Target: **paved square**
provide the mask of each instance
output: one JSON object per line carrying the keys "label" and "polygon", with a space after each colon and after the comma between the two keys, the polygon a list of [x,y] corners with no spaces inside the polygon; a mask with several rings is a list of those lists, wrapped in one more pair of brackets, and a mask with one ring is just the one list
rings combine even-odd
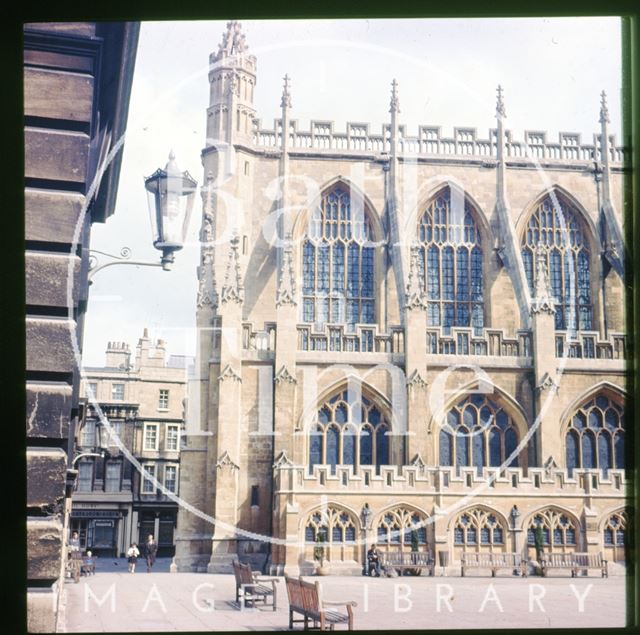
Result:
{"label": "paved square", "polygon": [[[356,600],[354,627],[359,630],[495,628],[546,628],[621,627],[625,625],[625,577],[619,576],[603,579],[596,577],[521,578],[517,577],[404,577],[395,579],[331,576],[314,579],[321,580],[325,600]],[[135,574],[106,572],[82,579],[80,583],[67,582],[65,586],[66,598],[60,621],[59,632],[118,632],[288,630],[288,604],[284,579],[278,584],[278,608],[275,612],[268,608],[238,610],[235,603],[234,576],[187,573],[140,572]],[[294,630],[302,630],[300,623]]]}

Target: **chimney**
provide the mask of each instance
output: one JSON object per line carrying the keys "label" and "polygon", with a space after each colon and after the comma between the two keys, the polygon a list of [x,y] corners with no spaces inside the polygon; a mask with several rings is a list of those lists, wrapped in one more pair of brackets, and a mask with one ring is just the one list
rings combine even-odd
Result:
{"label": "chimney", "polygon": [[130,362],[131,352],[128,344],[124,342],[117,342],[108,342],[106,353],[106,367],[112,368],[129,369],[130,367]]}

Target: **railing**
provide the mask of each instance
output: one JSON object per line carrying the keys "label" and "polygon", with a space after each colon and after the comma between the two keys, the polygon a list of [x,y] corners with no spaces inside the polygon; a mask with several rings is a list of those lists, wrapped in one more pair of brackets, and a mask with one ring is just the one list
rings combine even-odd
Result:
{"label": "railing", "polygon": [[601,359],[626,359],[626,335],[621,333],[611,333],[609,340],[600,340],[598,332],[579,331],[573,335],[565,331],[555,331],[555,351],[557,359],[566,356],[570,358]]}
{"label": "railing", "polygon": [[[304,150],[346,151],[360,153],[388,153],[390,149],[391,124],[384,124],[380,134],[371,133],[367,123],[346,122],[346,132],[335,132],[333,121],[312,120],[309,131],[298,130],[298,120],[291,120],[289,130],[289,148]],[[440,126],[419,126],[417,136],[406,135],[406,126],[400,125],[398,137],[398,152],[407,155],[422,155],[497,158],[496,142],[497,132],[495,128],[490,129],[488,139],[478,139],[476,128],[454,127],[453,137],[443,137]],[[505,150],[507,158],[535,158],[541,160],[591,162],[599,153],[599,134],[593,134],[593,143],[581,143],[581,134],[563,132],[559,133],[557,142],[547,141],[547,133],[543,131],[525,131],[523,141],[514,140],[508,129],[505,133]],[[276,119],[273,129],[262,129],[258,119],[253,132],[253,143],[260,148],[280,148],[282,136],[282,120]],[[610,162],[621,163],[628,157],[628,149],[616,144],[615,135],[610,135]]]}
{"label": "railing", "polygon": [[502,330],[483,329],[481,334],[474,333],[473,329],[452,328],[450,333],[445,334],[441,329],[427,329],[427,353],[441,355],[462,355],[512,357],[531,357],[531,335],[529,331],[517,331],[516,338],[506,338]]}
{"label": "railing", "polygon": [[351,333],[344,325],[325,324],[321,330],[317,330],[313,324],[297,325],[298,335],[298,350],[305,351],[360,352],[391,353],[404,353],[404,327],[391,327],[390,333],[379,333],[376,325],[356,325]]}

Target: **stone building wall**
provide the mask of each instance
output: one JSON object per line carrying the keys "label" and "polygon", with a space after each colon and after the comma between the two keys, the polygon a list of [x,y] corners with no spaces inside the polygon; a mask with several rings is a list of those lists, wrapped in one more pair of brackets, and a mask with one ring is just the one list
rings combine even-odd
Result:
{"label": "stone building wall", "polygon": [[[209,80],[223,87],[212,92],[207,145],[202,152],[205,177],[225,176],[203,196],[202,264],[199,268],[197,321],[203,333],[198,354],[205,403],[201,402],[200,437],[188,438],[183,460],[182,496],[204,513],[179,512],[177,563],[182,570],[229,571],[234,556],[278,572],[312,572],[313,532],[318,523],[342,533],[342,540],[328,540],[332,570],[355,574],[362,568],[364,543],[375,540],[380,523],[418,522],[427,531],[420,549],[448,550],[455,565],[463,548],[527,551],[527,532],[534,517],[563,542],[561,549],[615,552],[613,560],[624,561],[619,548],[605,544],[604,524],[626,506],[624,470],[567,469],[566,428],[576,410],[591,397],[603,395],[624,406],[625,339],[621,309],[624,246],[620,242],[624,151],[609,134],[605,99],[600,105],[600,130],[591,144],[568,132],[551,141],[545,133],[524,133],[529,146],[504,129],[505,107],[499,90],[495,126],[483,140],[474,129],[458,128],[448,138],[438,128],[421,126],[416,137],[398,121],[398,86],[393,84],[389,123],[377,134],[364,124],[347,123],[345,132],[334,131],[332,122],[312,121],[308,130],[301,130],[293,117],[289,79],[285,78],[281,118],[267,131],[256,121],[252,134],[234,119],[243,110],[254,113],[251,93],[238,93],[237,82],[255,84],[259,71],[234,22],[212,60]],[[352,332],[342,323],[306,324],[302,312],[302,243],[322,196],[337,186],[350,193],[351,207],[364,206],[374,240],[375,318],[371,324],[357,324]],[[452,327],[450,332],[428,325],[425,286],[413,248],[418,223],[430,202],[444,190],[469,205],[481,238],[485,323],[479,334],[468,327]],[[589,247],[593,323],[591,330],[555,331],[548,265],[536,258],[536,284],[530,289],[520,251],[529,218],[545,197],[556,198],[575,213]],[[512,419],[521,439],[530,436],[516,467],[450,467],[440,464],[440,418],[461,400],[476,394],[489,396]],[[311,430],[322,406],[347,388],[365,396],[391,424],[388,465],[310,465]],[[460,543],[459,515],[468,509],[478,535],[475,543]],[[410,525],[402,525],[386,548],[409,548],[402,534]],[[363,526],[362,511],[367,506],[372,514],[369,528]],[[500,541],[481,542],[495,530]],[[511,515],[515,505],[520,509],[514,527]],[[593,156],[603,168],[595,172]]]}

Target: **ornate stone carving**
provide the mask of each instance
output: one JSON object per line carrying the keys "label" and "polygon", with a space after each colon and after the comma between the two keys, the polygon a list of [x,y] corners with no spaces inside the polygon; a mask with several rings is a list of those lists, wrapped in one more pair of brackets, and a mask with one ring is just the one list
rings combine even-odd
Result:
{"label": "ornate stone carving", "polygon": [[227,81],[228,79],[227,88],[227,94],[239,96],[239,78],[237,72],[232,72],[227,75]]}
{"label": "ornate stone carving", "polygon": [[420,468],[424,468],[427,466],[426,465],[419,452],[413,459],[410,463],[411,466],[414,466]]}
{"label": "ornate stone carving", "polygon": [[280,306],[289,305],[296,306],[296,288],[294,268],[293,264],[292,245],[291,235],[289,234],[286,239],[283,254],[282,266],[276,298],[276,306]]}
{"label": "ornate stone carving", "polygon": [[409,389],[420,388],[425,388],[427,385],[427,383],[422,377],[416,368],[407,380],[406,384]]}
{"label": "ornate stone carving", "polygon": [[239,246],[239,239],[236,234],[231,240],[228,260],[224,284],[221,292],[222,304],[232,301],[241,304],[244,299],[244,289],[242,284],[242,280],[240,268],[239,253],[238,244]]}
{"label": "ornate stone carving", "polygon": [[408,282],[406,288],[406,303],[405,307],[410,310],[415,309],[421,309],[426,310],[426,299],[423,287],[423,282],[420,275],[419,262],[419,248],[418,244],[414,242],[410,249],[410,264],[408,276]]}
{"label": "ornate stone carving", "polygon": [[274,381],[277,384],[284,382],[292,384],[296,384],[297,382],[296,378],[289,372],[287,368],[283,365],[275,376]]}
{"label": "ornate stone carving", "polygon": [[241,23],[237,21],[229,21],[227,24],[227,30],[222,35],[222,41],[218,46],[218,51],[213,61],[218,61],[225,57],[233,55],[239,55],[245,53],[248,47],[245,41],[245,36],[241,31]]}
{"label": "ornate stone carving", "polygon": [[240,374],[233,369],[230,364],[227,364],[224,369],[219,376],[218,379],[219,382],[223,382],[229,379],[236,381],[241,383],[242,381]]}
{"label": "ornate stone carving", "polygon": [[543,245],[539,243],[536,249],[536,280],[533,300],[531,306],[531,313],[545,312],[551,314],[555,314],[555,308],[549,283],[548,277],[546,251]]}
{"label": "ornate stone carving", "polygon": [[399,104],[399,100],[397,90],[398,84],[396,80],[397,79],[393,79],[392,84],[392,92],[390,102],[390,108],[389,113],[399,113],[400,111]]}
{"label": "ornate stone carving", "polygon": [[542,392],[548,389],[552,390],[552,391],[557,393],[559,387],[554,379],[549,373],[545,373],[539,384],[536,387],[537,392]]}
{"label": "ornate stone carving", "polygon": [[558,466],[553,456],[549,456],[546,460],[543,465],[545,472],[545,476],[547,479],[551,478],[553,471],[558,468]]}
{"label": "ornate stone carving", "polygon": [[289,467],[294,466],[293,460],[292,462],[287,455],[285,450],[282,450],[275,461],[271,467],[275,469],[283,467]]}
{"label": "ornate stone carving", "polygon": [[504,103],[503,98],[503,90],[501,86],[502,85],[498,85],[497,90],[496,114],[497,117],[502,118],[506,118],[506,112]]}
{"label": "ornate stone carving", "polygon": [[600,116],[599,120],[601,124],[604,123],[610,123],[609,113],[606,98],[606,92],[603,90],[601,93],[601,101]]}
{"label": "ornate stone carving", "polygon": [[290,91],[289,78],[288,73],[284,77],[284,83],[282,96],[281,101],[281,108],[290,108],[292,107]]}
{"label": "ornate stone carving", "polygon": [[219,469],[228,468],[232,470],[239,470],[239,466],[232,460],[227,450],[225,450],[218,460],[215,466]]}

